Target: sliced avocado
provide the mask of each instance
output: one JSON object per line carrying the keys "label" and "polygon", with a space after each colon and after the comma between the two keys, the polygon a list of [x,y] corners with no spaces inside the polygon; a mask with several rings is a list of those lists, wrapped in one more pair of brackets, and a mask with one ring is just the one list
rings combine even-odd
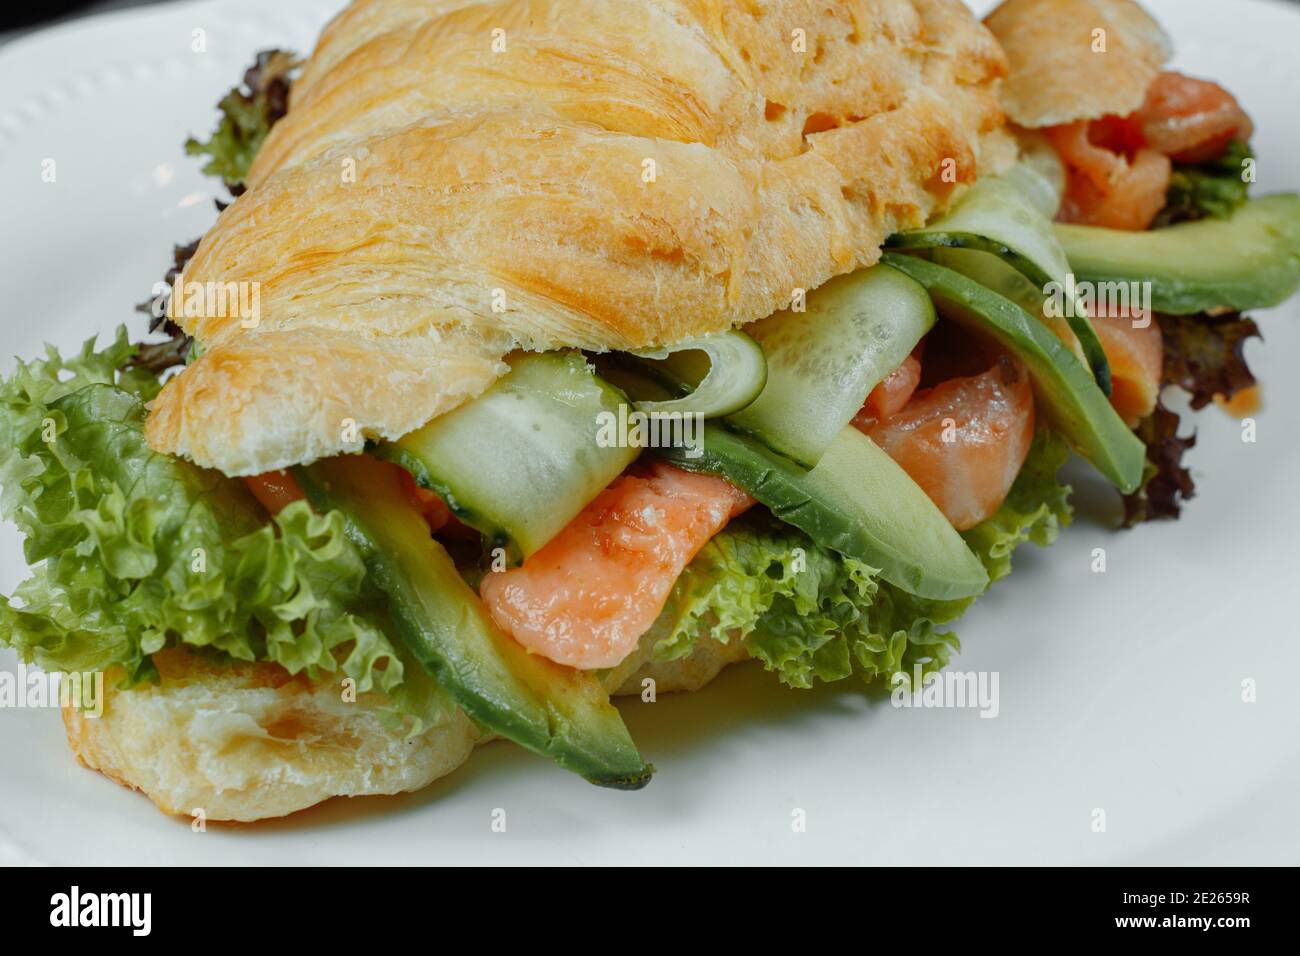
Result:
{"label": "sliced avocado", "polygon": [[1043,290],[1031,282],[1022,274],[994,255],[975,250],[954,249],[935,249],[922,253],[923,257],[937,264],[956,271],[1015,303],[1031,315],[1045,322],[1057,336],[1064,339],[1078,359],[1086,363],[1086,357],[1067,320],[1049,316]]}
{"label": "sliced avocado", "polygon": [[[996,256],[1023,275],[1043,293],[1050,282],[1066,288],[1070,264],[1054,232],[1051,220],[1044,212],[1056,196],[1053,186],[1039,170],[1028,164],[1020,164],[1004,176],[982,180],[965,194],[949,212],[922,228],[893,235],[886,240],[886,247],[901,249],[950,249],[979,250]],[[1086,311],[1080,307],[1066,310],[1068,322],[1104,395],[1111,394],[1111,374],[1107,358]]]}
{"label": "sliced avocado", "polygon": [[937,507],[899,465],[850,424],[838,433],[813,469],[806,471],[790,459],[773,452],[757,440],[710,422],[695,449],[661,449],[657,452],[685,470],[722,476],[767,506],[778,518],[808,534],[816,543],[879,568],[884,580],[920,597],[943,600],[967,597],[981,593],[989,583],[985,569]]}
{"label": "sliced avocado", "polygon": [[1140,484],[1146,457],[1145,446],[1122,421],[1085,366],[1047,326],[1013,302],[957,272],[914,256],[887,252],[884,260],[926,285],[942,315],[990,335],[1027,365],[1034,384],[1038,407],[1047,413],[1053,425],[1107,478],[1127,494]]}
{"label": "sliced avocado", "polygon": [[647,784],[653,771],[640,757],[619,714],[594,674],[570,669],[531,654],[496,627],[478,597],[463,580],[450,557],[430,535],[423,519],[406,498],[398,469],[362,454],[325,460],[297,471],[309,500],[319,510],[339,509],[345,516],[347,534],[363,554],[371,580],[386,594],[393,620],[412,653],[465,712],[482,727],[506,737],[601,786],[637,790]]}
{"label": "sliced avocado", "polygon": [[1151,282],[1153,311],[1171,314],[1194,314],[1217,308],[1240,310],[1275,306],[1294,294],[1300,284],[1300,195],[1280,194],[1249,200],[1228,219],[1208,219],[1146,232],[1128,232],[1088,226],[1057,224],[1056,231],[1077,279],[1098,285],[1104,283]]}

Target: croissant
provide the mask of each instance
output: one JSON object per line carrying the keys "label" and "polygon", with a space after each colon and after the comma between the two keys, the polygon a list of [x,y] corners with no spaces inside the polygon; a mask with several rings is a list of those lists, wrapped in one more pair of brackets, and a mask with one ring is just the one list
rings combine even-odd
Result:
{"label": "croissant", "polygon": [[235,316],[180,317],[203,353],[157,396],[146,427],[150,446],[235,476],[254,474],[356,449],[368,438],[397,438],[479,394],[506,370],[503,357],[517,349],[625,350],[673,343],[752,322],[785,307],[795,293],[875,262],[887,235],[925,222],[980,176],[1004,170],[1016,153],[997,96],[1007,62],[996,40],[957,0],[866,0],[829,4],[800,0],[736,3],[725,0],[516,0],[484,3],[359,0],[330,23],[294,88],[289,114],[270,133],[249,174],[249,191],[223,213],[187,267],[187,283],[256,283],[261,304],[255,327]]}

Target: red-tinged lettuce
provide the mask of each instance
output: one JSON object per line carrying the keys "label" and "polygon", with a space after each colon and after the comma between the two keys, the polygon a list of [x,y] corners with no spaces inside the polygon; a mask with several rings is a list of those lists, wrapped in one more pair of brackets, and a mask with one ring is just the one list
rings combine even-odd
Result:
{"label": "red-tinged lettuce", "polygon": [[217,128],[206,143],[192,137],[184,145],[189,155],[204,155],[208,157],[202,172],[221,178],[234,196],[242,193],[249,168],[271,128],[287,113],[292,80],[299,64],[292,54],[278,49],[259,52],[255,62],[245,73],[242,86],[235,87],[217,104],[222,114]]}
{"label": "red-tinged lettuce", "polygon": [[[1188,393],[1191,408],[1198,411],[1216,399],[1229,400],[1257,383],[1245,360],[1244,349],[1249,339],[1261,337],[1256,322],[1235,312],[1218,315],[1158,316],[1164,347],[1162,384],[1179,387]],[[1196,445],[1195,434],[1180,438],[1180,417],[1159,402],[1154,412],[1139,424],[1136,431],[1147,447],[1147,464],[1141,489],[1124,497],[1124,527],[1132,527],[1145,521],[1179,518],[1184,503],[1195,496],[1195,486],[1189,470],[1183,464],[1185,454]]]}
{"label": "red-tinged lettuce", "polygon": [[1217,398],[1229,399],[1257,383],[1244,357],[1245,344],[1252,338],[1261,338],[1257,323],[1235,311],[1218,315],[1158,316],[1164,347],[1163,384],[1179,386],[1190,394],[1192,409],[1201,409]]}
{"label": "red-tinged lettuce", "polygon": [[157,392],[158,381],[131,364],[136,353],[121,330],[112,344],[97,353],[89,342],[75,359],[65,361],[51,350],[44,360],[23,364],[0,387],[0,515],[18,525],[33,575],[0,603],[0,640],[47,670],[99,671],[115,666],[125,669],[127,685],[157,676],[150,656],[163,647],[182,644],[245,661],[270,661],[314,679],[351,677],[359,691],[385,693],[396,710],[420,719],[436,719],[444,705],[420,667],[409,662],[391,638],[379,598],[369,591],[361,558],[345,536],[340,514],[315,515],[304,502],[288,506],[272,522],[240,481],[149,450],[143,435],[144,400]]}
{"label": "red-tinged lettuce", "polygon": [[[259,52],[253,65],[246,70],[242,85],[232,89],[217,105],[222,115],[217,127],[205,143],[191,136],[185,143],[186,154],[208,156],[202,172],[222,179],[231,194],[237,196],[243,192],[248,170],[271,128],[287,113],[290,89],[298,64],[292,54],[277,49]],[[151,315],[150,332],[163,334],[164,338],[139,344],[134,363],[157,376],[186,363],[195,352],[193,339],[163,311],[168,299],[165,294],[150,299],[136,308]],[[163,278],[170,287],[195,253],[200,239],[174,247],[173,261]],[[227,205],[218,200],[217,207],[221,211]]]}
{"label": "red-tinged lettuce", "polygon": [[[169,290],[136,306],[136,310],[150,316],[149,332],[161,334],[164,338],[139,344],[130,363],[160,377],[171,368],[187,364],[194,350],[194,340],[167,313],[171,294]],[[162,280],[170,290],[197,250],[200,240],[196,239],[186,245],[174,245],[173,260]]]}
{"label": "red-tinged lettuce", "polygon": [[1134,493],[1124,497],[1124,527],[1132,527],[1145,521],[1178,518],[1184,502],[1195,496],[1195,486],[1189,470],[1183,466],[1184,454],[1197,444],[1195,434],[1185,437],[1179,437],[1180,417],[1158,401],[1155,411],[1138,425],[1137,433],[1147,447],[1147,463],[1142,487]]}

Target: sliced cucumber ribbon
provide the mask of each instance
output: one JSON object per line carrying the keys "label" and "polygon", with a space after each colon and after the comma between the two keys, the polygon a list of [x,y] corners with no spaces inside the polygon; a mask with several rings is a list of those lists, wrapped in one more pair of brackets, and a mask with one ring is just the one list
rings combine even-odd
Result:
{"label": "sliced cucumber ribbon", "polygon": [[935,311],[928,292],[916,281],[889,266],[879,265],[832,279],[807,295],[803,311],[787,310],[747,327],[767,355],[768,385],[753,404],[728,418],[727,426],[758,438],[763,444],[807,469],[815,467],[838,433],[853,419],[874,387],[900,365],[935,323]]}
{"label": "sliced cucumber ribbon", "polygon": [[1017,132],[1021,155],[1019,164],[1003,176],[1019,187],[1040,212],[1050,220],[1054,220],[1060,210],[1067,186],[1067,171],[1064,163],[1049,139],[1040,131],[1021,130]]}
{"label": "sliced cucumber ribbon", "polygon": [[459,520],[482,532],[489,547],[503,547],[509,564],[517,564],[541,548],[636,458],[641,448],[618,440],[605,440],[626,401],[624,395],[600,378],[577,351],[521,355],[511,360],[512,370],[482,395],[397,440],[378,442],[371,453],[405,467],[420,485],[439,494]]}
{"label": "sliced cucumber ribbon", "polygon": [[321,461],[296,471],[311,504],[322,512],[337,509],[345,517],[348,538],[360,548],[372,583],[386,596],[392,626],[419,663],[437,679],[439,685],[479,726],[514,741],[601,786],[633,790],[647,784],[654,769],[642,760],[621,718],[594,674],[564,667],[529,652],[496,626],[486,608],[460,575],[450,555],[432,537],[392,471],[367,455],[347,455]]}
{"label": "sliced cucumber ribbon", "polygon": [[[905,250],[966,249],[995,255],[1029,279],[1047,300],[1049,284],[1063,291],[1075,287],[1069,278],[1072,269],[1046,212],[1054,203],[1054,186],[1044,173],[1029,163],[1022,163],[1004,176],[981,180],[946,214],[923,228],[895,234],[886,241],[886,247]],[[1105,395],[1111,393],[1111,374],[1108,360],[1081,300],[1067,303],[1064,317],[1079,343],[1093,375]]]}
{"label": "sliced cucumber ribbon", "polygon": [[[459,520],[482,532],[489,547],[503,549],[508,563],[516,565],[543,547],[640,454],[641,446],[619,428],[629,420],[627,396],[600,376],[578,351],[520,355],[511,360],[511,371],[481,396],[396,440],[376,443],[371,453],[405,467],[420,485],[439,494]],[[642,414],[723,415],[742,407],[760,393],[767,378],[762,349],[744,333],[730,332],[697,339],[635,358],[637,367],[665,387],[651,399],[634,404]]]}
{"label": "sliced cucumber ribbon", "polygon": [[695,338],[673,346],[628,353],[629,358],[675,393],[685,393],[680,397],[657,401],[636,402],[637,409],[648,414],[691,414],[711,418],[729,415],[750,405],[763,390],[767,380],[767,366],[763,349],[749,336],[737,330]]}
{"label": "sliced cucumber ribbon", "polygon": [[1006,173],[1001,179],[1013,187],[1043,216],[1050,221],[1055,217],[1060,208],[1063,195],[1040,169],[1025,163],[1021,163]]}

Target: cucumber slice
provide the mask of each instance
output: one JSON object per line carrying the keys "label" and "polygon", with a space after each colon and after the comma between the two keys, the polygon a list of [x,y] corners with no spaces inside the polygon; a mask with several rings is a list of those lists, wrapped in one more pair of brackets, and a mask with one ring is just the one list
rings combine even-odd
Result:
{"label": "cucumber slice", "polygon": [[1086,363],[1086,357],[1064,318],[1050,318],[1045,311],[1045,298],[1041,289],[1012,267],[995,255],[975,250],[953,248],[929,250],[925,255],[930,261],[958,272],[1017,304],[1029,314],[1043,321],[1059,338],[1063,338],[1079,360]]}
{"label": "cucumber slice", "polygon": [[683,469],[723,476],[767,506],[778,518],[808,534],[817,543],[878,568],[884,580],[920,597],[942,600],[969,597],[983,592],[989,580],[982,564],[923,490],[884,452],[851,425],[843,427],[828,446],[816,467],[807,471],[757,441],[710,422],[705,428],[701,455],[692,458],[679,449],[659,449],[655,451]]}
{"label": "cucumber slice", "polygon": [[[1046,135],[1036,130],[1017,130],[1016,135],[1020,149],[1020,162],[1004,177],[1013,181],[1047,219],[1053,220],[1059,212],[1067,186],[1067,171],[1064,163]],[[1035,175],[1018,179],[1025,171]]]}
{"label": "cucumber slice", "polygon": [[[961,248],[993,253],[1019,271],[1044,292],[1048,283],[1057,283],[1065,290],[1071,265],[1057,239],[1051,222],[1040,210],[1046,200],[1042,190],[1051,188],[1037,171],[1023,164],[1004,177],[982,180],[960,199],[952,210],[926,227],[893,235],[885,242],[888,248],[902,249]],[[1109,364],[1092,324],[1082,308],[1073,308],[1067,318],[1101,390],[1108,396],[1112,386]]]}
{"label": "cucumber slice", "polygon": [[309,499],[319,511],[338,509],[345,515],[347,534],[362,552],[371,580],[385,593],[394,622],[407,647],[455,701],[479,726],[512,740],[601,786],[636,790],[648,783],[653,770],[643,762],[620,716],[594,674],[562,667],[529,652],[497,629],[480,600],[460,576],[449,554],[431,537],[421,515],[407,502],[397,470],[363,454],[325,460],[296,472]]}
{"label": "cucumber slice", "polygon": [[1129,232],[1079,225],[1058,225],[1055,230],[1078,278],[1099,287],[1105,283],[1151,282],[1153,311],[1171,314],[1194,314],[1217,308],[1240,310],[1275,307],[1295,293],[1300,282],[1300,195],[1280,194],[1250,200],[1226,220],[1211,219],[1145,232]]}
{"label": "cucumber slice", "polygon": [[543,546],[635,459],[641,449],[606,440],[603,424],[616,419],[626,397],[599,378],[578,352],[530,354],[512,360],[512,371],[476,399],[394,442],[378,442],[372,453],[407,468],[419,484],[438,493],[460,520],[482,532],[489,547],[503,547],[509,563],[517,564]]}
{"label": "cucumber slice", "polygon": [[683,397],[661,401],[636,403],[638,409],[649,414],[697,414],[707,418],[729,415],[750,405],[762,391],[767,381],[767,367],[763,351],[751,337],[741,332],[732,331],[698,338],[669,348],[629,353],[632,358],[641,362],[675,392],[684,392]]}
{"label": "cucumber slice", "polygon": [[887,253],[885,259],[926,286],[943,316],[986,333],[1024,361],[1034,382],[1037,403],[1054,425],[1104,476],[1127,494],[1140,485],[1146,458],[1145,446],[1122,421],[1085,367],[1057,336],[1017,304],[961,274],[915,256]]}
{"label": "cucumber slice", "polygon": [[1023,162],[1002,175],[1001,180],[1015,189],[1049,223],[1059,209],[1062,194],[1058,192],[1053,183],[1040,169]]}
{"label": "cucumber slice", "polygon": [[935,312],[928,293],[915,281],[889,266],[877,266],[833,279],[808,295],[805,312],[782,312],[749,326],[747,331],[758,341],[767,357],[768,384],[753,404],[728,418],[730,427],[755,437],[775,451],[808,468],[814,467],[837,434],[858,413],[871,390],[901,364],[935,322]]}

